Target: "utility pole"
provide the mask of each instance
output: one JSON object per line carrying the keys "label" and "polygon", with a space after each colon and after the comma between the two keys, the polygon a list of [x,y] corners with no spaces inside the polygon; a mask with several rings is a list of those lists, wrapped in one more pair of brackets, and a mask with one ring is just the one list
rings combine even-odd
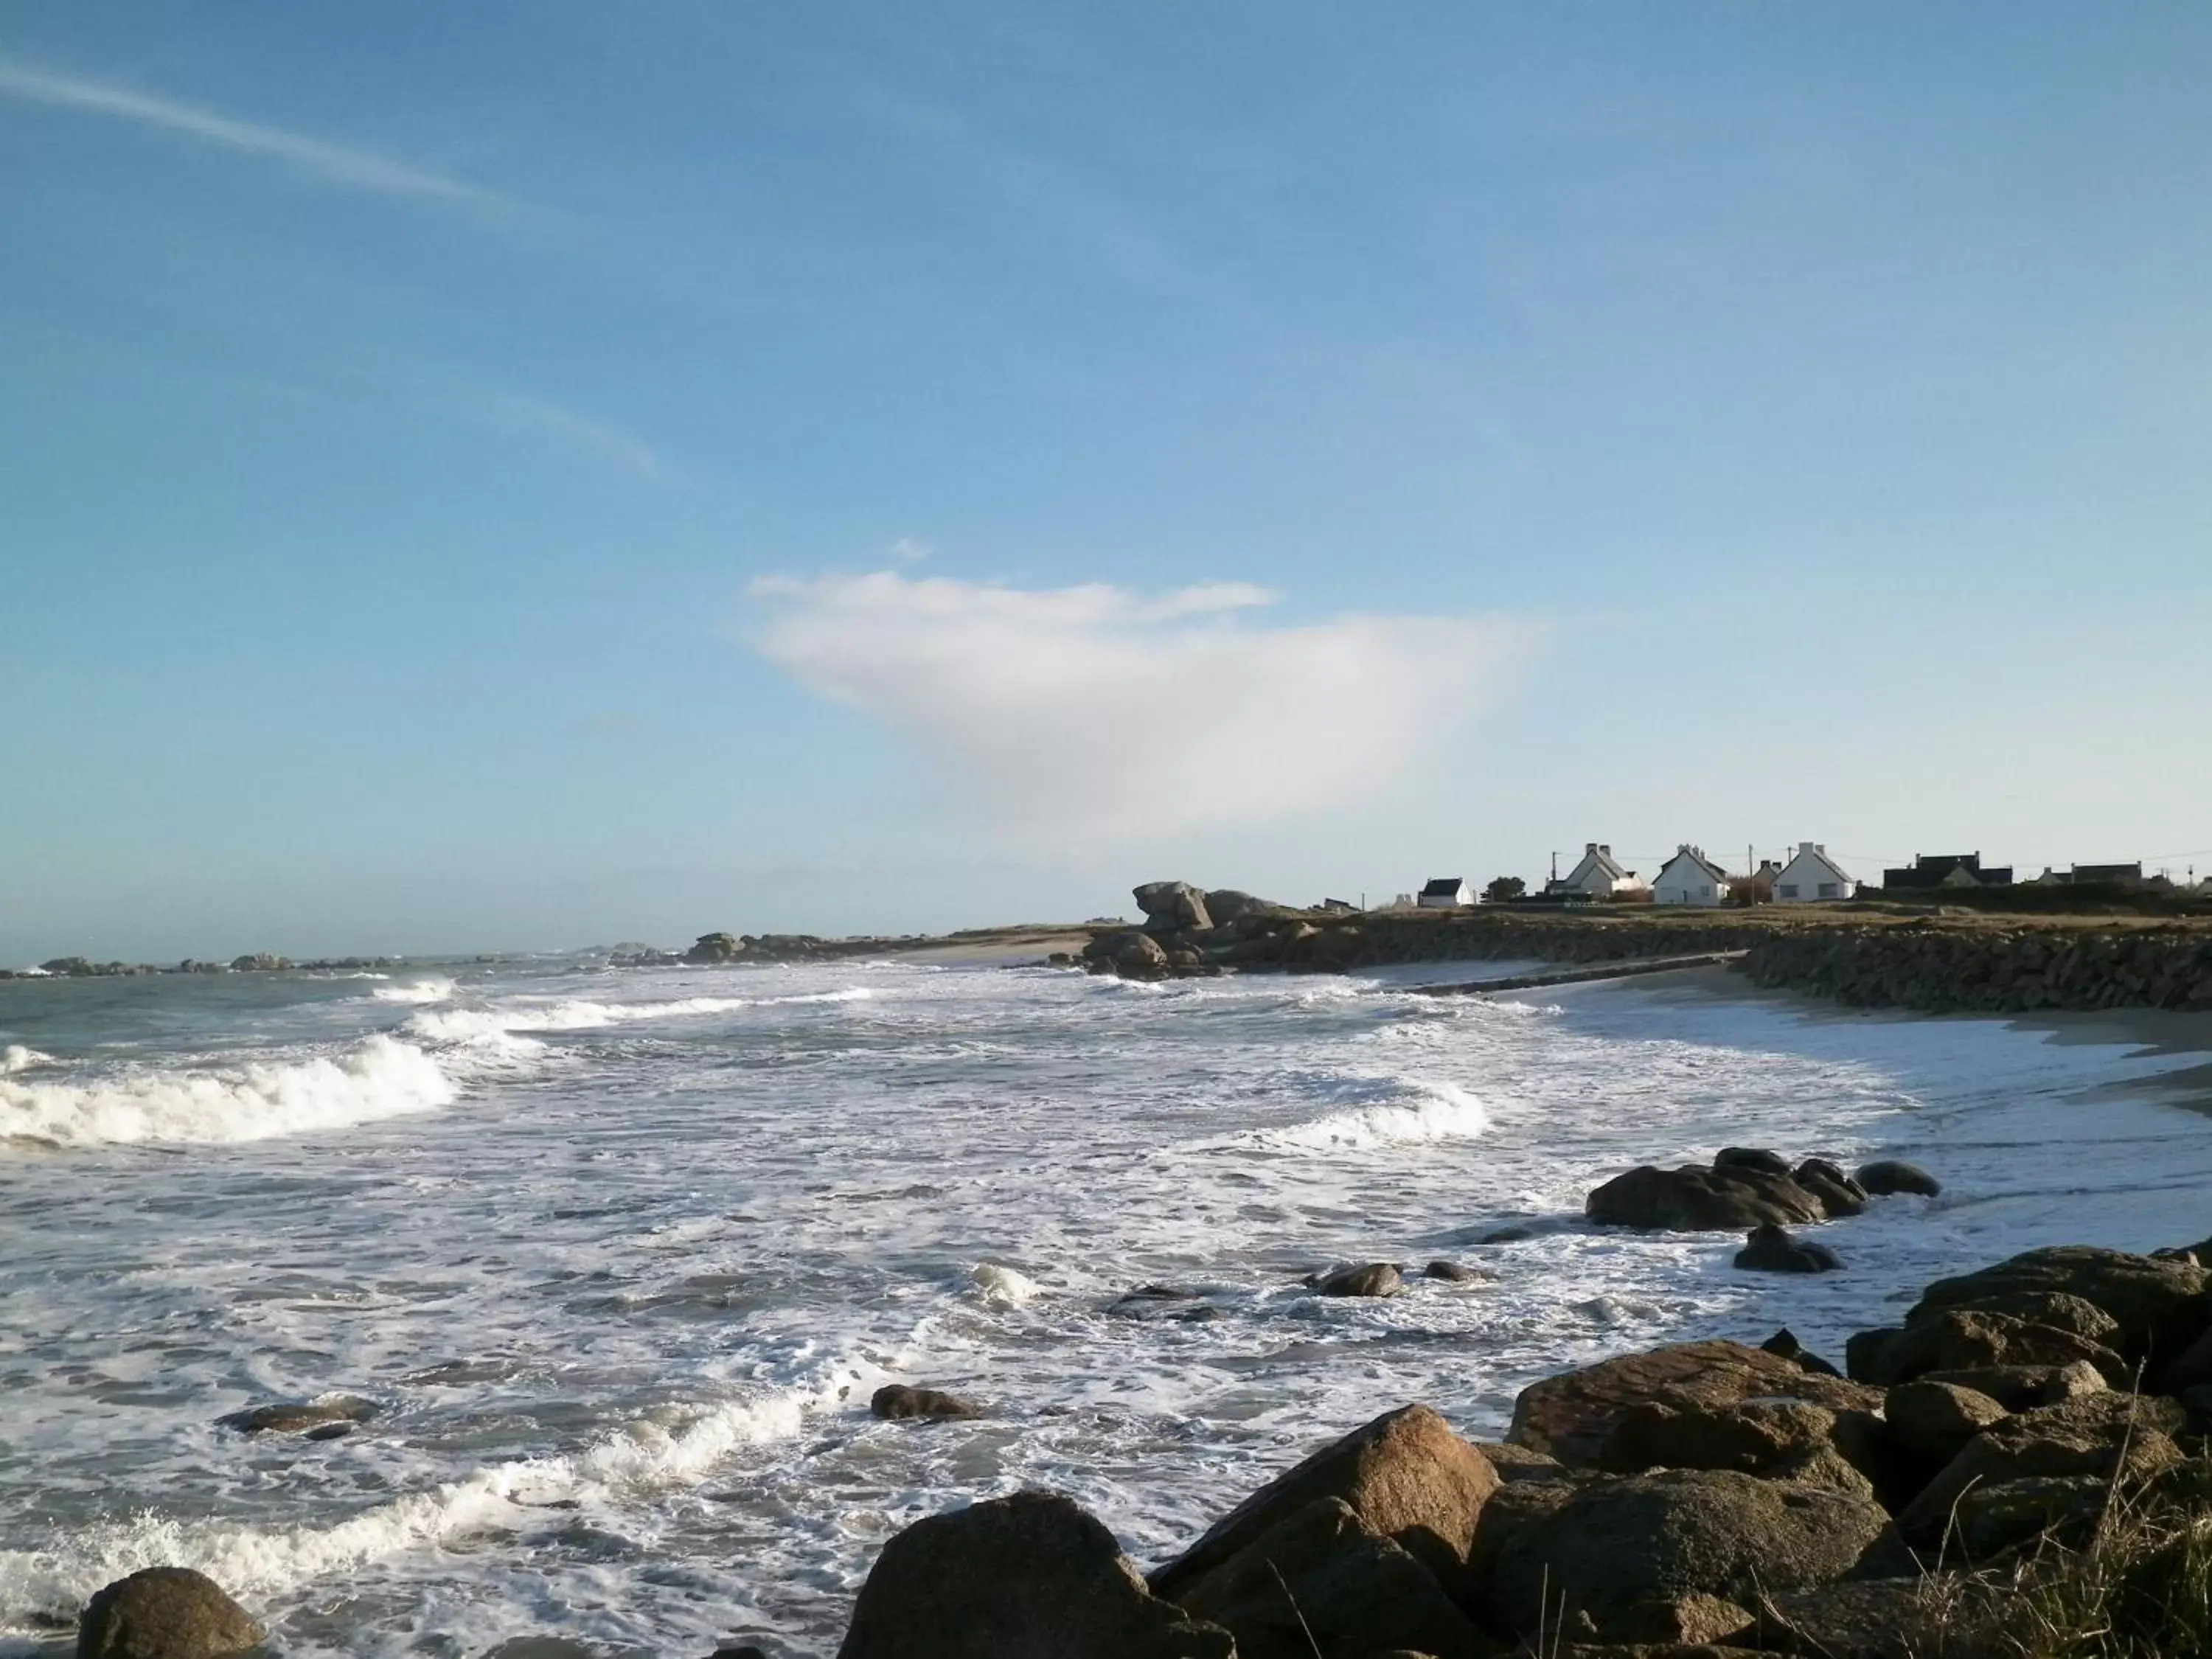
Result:
{"label": "utility pole", "polygon": [[1555,849],[1551,854],[1551,882],[1556,884],[1558,878],[1558,853]]}

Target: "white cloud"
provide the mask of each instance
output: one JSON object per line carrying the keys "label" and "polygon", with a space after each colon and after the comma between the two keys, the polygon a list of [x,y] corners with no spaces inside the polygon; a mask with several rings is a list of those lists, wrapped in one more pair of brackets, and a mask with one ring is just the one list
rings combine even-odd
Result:
{"label": "white cloud", "polygon": [[1528,625],[1505,618],[1350,616],[1316,624],[1265,627],[1238,621],[1237,613],[1273,604],[1276,595],[1244,583],[1210,584],[1149,596],[1104,585],[1029,590],[882,573],[761,580],[752,590],[770,609],[757,648],[811,690],[908,732],[951,768],[994,817],[1014,830],[1073,840],[1271,822],[1364,799],[1405,773],[1423,750],[1470,714],[1534,638]]}
{"label": "white cloud", "polygon": [[431,198],[475,207],[505,206],[501,198],[471,185],[364,150],[331,143],[289,131],[237,119],[208,109],[142,94],[125,88],[54,74],[19,63],[0,60],[0,93],[33,102],[125,119],[235,151],[277,160],[336,184],[379,193]]}

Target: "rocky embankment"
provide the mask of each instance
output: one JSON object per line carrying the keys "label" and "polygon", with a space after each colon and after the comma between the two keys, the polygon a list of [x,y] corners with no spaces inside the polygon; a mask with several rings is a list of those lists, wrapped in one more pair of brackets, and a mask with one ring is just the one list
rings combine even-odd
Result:
{"label": "rocky embankment", "polygon": [[386,970],[409,965],[404,958],[351,957],[296,961],[276,953],[262,952],[241,955],[227,962],[187,958],[174,964],[133,963],[120,961],[96,962],[82,955],[51,959],[32,972],[0,969],[0,979],[63,977],[67,978],[111,977],[179,974],[200,975],[244,972],[306,971],[313,972]]}
{"label": "rocky embankment", "polygon": [[1133,890],[1146,920],[1142,927],[1098,930],[1079,960],[1088,969],[1146,980],[1232,971],[1345,971],[1418,962],[1538,959],[1590,964],[1741,951],[1735,967],[1757,984],[1833,999],[1854,1006],[1942,1012],[2148,1008],[2212,1010],[2212,928],[2201,922],[2065,917],[2002,927],[1984,917],[1894,916],[1833,911],[1660,909],[1650,905],[1567,911],[1315,912],[1276,905],[1241,892],[1158,881]]}

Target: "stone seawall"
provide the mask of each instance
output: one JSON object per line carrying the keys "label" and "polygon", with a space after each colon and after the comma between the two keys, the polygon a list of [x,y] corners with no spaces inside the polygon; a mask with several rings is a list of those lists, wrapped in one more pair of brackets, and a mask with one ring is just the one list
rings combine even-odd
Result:
{"label": "stone seawall", "polygon": [[2212,933],[2201,927],[2039,928],[2016,931],[1953,930],[1907,924],[1875,927],[1838,927],[1771,936],[1755,945],[1738,968],[1759,984],[1830,998],[1853,1006],[1931,1012],[2017,1012],[2138,1007],[2212,1011]]}
{"label": "stone seawall", "polygon": [[2144,1008],[2212,1010],[2212,925],[2118,917],[2044,918],[2008,927],[1977,916],[1903,916],[1844,911],[1621,909],[1552,914],[1507,911],[1324,914],[1250,905],[1225,923],[1163,915],[1141,929],[1101,930],[1083,960],[1096,970],[1149,979],[1225,971],[1343,972],[1425,962],[1539,960],[1577,965],[1744,951],[1735,968],[1758,985],[1836,1000],[1852,1006],[1934,1012]]}

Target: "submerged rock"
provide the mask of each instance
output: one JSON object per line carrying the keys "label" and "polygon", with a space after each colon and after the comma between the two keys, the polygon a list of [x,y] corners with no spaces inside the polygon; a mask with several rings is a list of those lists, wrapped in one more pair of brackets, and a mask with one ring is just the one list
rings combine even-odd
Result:
{"label": "submerged rock", "polygon": [[1816,1273],[1838,1269],[1842,1264],[1834,1252],[1824,1244],[1795,1237],[1780,1226],[1768,1224],[1748,1231],[1746,1246],[1735,1255],[1733,1265],[1739,1269],[1791,1273]]}
{"label": "submerged rock", "polygon": [[1941,1182],[1920,1167],[1902,1160],[1885,1159],[1867,1163],[1856,1170],[1855,1180],[1871,1196],[1883,1196],[1904,1194],[1935,1197],[1942,1191]]}
{"label": "submerged rock", "polygon": [[970,1419],[982,1414],[981,1407],[965,1398],[934,1389],[890,1383],[878,1389],[872,1397],[869,1409],[875,1417],[890,1420]]}
{"label": "submerged rock", "polygon": [[77,1659],[221,1659],[252,1650],[265,1639],[266,1631],[211,1579],[195,1571],[173,1566],[144,1569],[103,1588],[89,1600],[80,1618],[76,1650]]}
{"label": "submerged rock", "polygon": [[1442,1259],[1430,1261],[1421,1270],[1421,1277],[1451,1283],[1492,1282],[1498,1278],[1494,1273]]}
{"label": "submerged rock", "polygon": [[1152,1595],[1106,1528],[1066,1497],[1027,1491],[925,1519],[897,1534],[884,1546],[863,1586],[837,1659],[1235,1659],[1230,1634]]}
{"label": "submerged rock", "polygon": [[1395,1263],[1374,1263],[1342,1268],[1309,1278],[1307,1284],[1316,1294],[1329,1297],[1388,1297],[1400,1294],[1405,1287],[1401,1270]]}
{"label": "submerged rock", "polygon": [[355,1395],[333,1395],[306,1401],[274,1402],[228,1413],[216,1419],[217,1426],[243,1434],[299,1433],[312,1438],[335,1438],[376,1416],[381,1408],[377,1402]]}
{"label": "submerged rock", "polygon": [[1585,1214],[1593,1222],[1658,1231],[1737,1231],[1766,1224],[1796,1224],[1827,1218],[1820,1200],[1787,1175],[1741,1166],[1685,1166],[1670,1171],[1647,1165],[1635,1168],[1598,1186],[1586,1198]]}

